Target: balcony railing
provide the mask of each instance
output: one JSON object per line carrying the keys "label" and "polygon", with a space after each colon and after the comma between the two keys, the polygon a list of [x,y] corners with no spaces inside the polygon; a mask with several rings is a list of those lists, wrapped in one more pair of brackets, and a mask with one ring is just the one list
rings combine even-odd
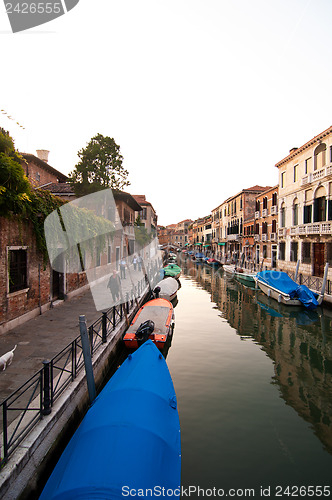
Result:
{"label": "balcony railing", "polygon": [[278,206],[274,205],[272,206],[271,207],[271,216],[273,215],[277,215],[277,207]]}
{"label": "balcony railing", "polygon": [[277,233],[271,233],[270,238],[271,241],[276,241],[277,239]]}
{"label": "balcony railing", "polygon": [[302,186],[316,181],[328,176],[332,175],[332,164],[321,169],[308,174],[307,174],[303,177],[301,182]]}
{"label": "balcony railing", "polygon": [[[308,235],[315,234],[319,235],[328,234],[332,235],[332,222],[319,222],[315,223],[311,223],[303,225],[301,225],[291,228],[291,229],[291,234],[302,235]],[[293,233],[292,231],[293,229],[294,231]]]}
{"label": "balcony railing", "polygon": [[278,231],[278,236],[279,238],[282,237],[286,236],[286,228],[279,228]]}
{"label": "balcony railing", "polygon": [[230,241],[238,241],[240,239],[240,235],[238,234],[231,234],[227,235],[227,240]]}
{"label": "balcony railing", "polygon": [[260,211],[256,211],[255,214],[255,219],[259,219],[260,217]]}
{"label": "balcony railing", "polygon": [[254,237],[254,241],[259,241],[260,239],[260,235],[259,234],[255,234]]}
{"label": "balcony railing", "polygon": [[268,215],[268,209],[263,209],[262,212],[262,217],[267,217]]}
{"label": "balcony railing", "polygon": [[268,238],[268,237],[267,233],[263,233],[261,239],[263,242],[266,242]]}

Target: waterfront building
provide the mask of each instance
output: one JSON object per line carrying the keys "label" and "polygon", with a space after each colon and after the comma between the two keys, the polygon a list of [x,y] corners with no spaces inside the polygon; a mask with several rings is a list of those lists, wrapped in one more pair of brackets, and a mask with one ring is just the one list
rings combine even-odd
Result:
{"label": "waterfront building", "polygon": [[155,210],[151,203],[147,201],[145,195],[133,195],[133,197],[136,201],[141,207],[141,210],[135,212],[135,221],[139,216],[140,222],[147,230],[149,234],[152,233],[155,235],[157,231],[157,222],[158,218]]}
{"label": "waterfront building", "polygon": [[[278,209],[277,205],[278,201],[278,184],[256,196],[254,224],[254,232],[255,248],[252,256],[257,267],[262,264],[267,269],[275,269],[277,266],[277,235]],[[248,226],[252,229],[252,225]]]}
{"label": "waterfront building", "polygon": [[[300,272],[306,275],[310,275],[319,277],[323,276],[325,263],[332,264],[332,126],[297,148],[292,148],[287,156],[276,164],[279,172],[279,201],[278,205],[279,213],[278,238],[278,267],[286,272],[295,270],[297,261],[300,260]],[[332,279],[332,270],[329,269],[329,279]]]}

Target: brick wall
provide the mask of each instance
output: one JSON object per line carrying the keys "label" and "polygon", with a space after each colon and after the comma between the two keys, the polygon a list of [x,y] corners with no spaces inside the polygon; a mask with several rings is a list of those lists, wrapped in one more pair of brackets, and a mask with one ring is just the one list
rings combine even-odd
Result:
{"label": "brick wall", "polygon": [[[29,221],[23,222],[14,217],[10,218],[0,217],[0,325],[6,324],[5,323],[50,302],[51,294],[51,269],[49,263],[44,264],[43,257],[36,247],[36,243],[32,225]],[[8,247],[26,247],[27,255],[27,288],[9,294],[8,252]],[[74,273],[66,275],[66,290],[67,294],[85,285],[87,282],[85,273]]]}

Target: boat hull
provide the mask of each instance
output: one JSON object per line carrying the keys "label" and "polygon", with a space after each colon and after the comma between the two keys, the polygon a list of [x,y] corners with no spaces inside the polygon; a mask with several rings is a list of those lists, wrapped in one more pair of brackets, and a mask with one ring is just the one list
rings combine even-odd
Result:
{"label": "boat hull", "polygon": [[141,324],[149,320],[154,322],[155,326],[153,332],[149,335],[149,339],[155,344],[158,349],[163,350],[167,343],[168,339],[172,336],[174,327],[174,310],[172,304],[167,300],[163,298],[158,298],[150,301],[143,305],[136,314],[123,338],[125,345],[128,349],[136,349],[146,341],[137,337],[136,332]]}
{"label": "boat hull", "polygon": [[156,298],[157,296],[156,288],[159,288],[158,298],[163,298],[169,301],[170,301],[174,300],[177,295],[177,290],[178,292],[179,285],[178,281],[174,278],[170,277],[168,277],[158,282],[153,291]]}
{"label": "boat hull", "polygon": [[[259,277],[255,277],[255,281],[261,291],[266,295],[271,298],[272,298],[280,303],[290,306],[299,306],[304,307],[302,302],[295,298],[291,298],[289,294],[284,293],[281,291],[261,281]],[[318,305],[321,305],[323,298],[322,294],[317,297]]]}
{"label": "boat hull", "polygon": [[71,500],[118,499],[123,498],[127,490],[152,489],[157,485],[173,491],[180,486],[181,460],[180,426],[175,391],[165,359],[149,340],[138,350],[127,358],[107,384],[93,403],[58,462],[43,491],[40,500]]}

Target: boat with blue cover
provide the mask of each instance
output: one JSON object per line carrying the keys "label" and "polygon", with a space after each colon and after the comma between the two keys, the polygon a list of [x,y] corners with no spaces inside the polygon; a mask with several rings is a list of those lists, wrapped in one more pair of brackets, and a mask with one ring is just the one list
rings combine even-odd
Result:
{"label": "boat with blue cover", "polygon": [[175,390],[165,359],[153,343],[149,340],[126,359],[95,400],[56,465],[41,495],[39,500],[80,500],[123,499],[126,492],[135,490],[138,496],[145,498],[140,492],[153,491],[156,486],[174,491],[180,487],[181,471],[181,450],[180,427]]}
{"label": "boat with blue cover", "polygon": [[267,296],[272,298],[283,304],[295,306],[303,306],[309,309],[314,309],[321,304],[323,300],[327,273],[327,266],[320,295],[304,285],[300,285],[291,279],[285,272],[269,270],[258,272],[254,278],[257,285]]}

